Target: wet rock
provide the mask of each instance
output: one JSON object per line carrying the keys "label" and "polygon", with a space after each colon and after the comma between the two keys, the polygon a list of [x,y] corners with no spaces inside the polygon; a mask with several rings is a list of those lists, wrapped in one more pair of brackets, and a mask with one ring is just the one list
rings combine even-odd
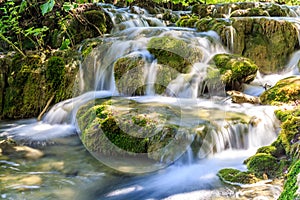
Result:
{"label": "wet rock", "polygon": [[257,97],[248,95],[238,91],[228,91],[227,94],[229,94],[231,97],[232,98],[232,102],[237,103],[247,103],[256,104],[260,104],[260,99]]}
{"label": "wet rock", "polygon": [[36,189],[40,187],[42,184],[42,179],[40,176],[36,175],[22,175],[20,176],[8,176],[0,177],[2,184],[5,188],[18,190],[20,191],[24,191],[32,189]]}
{"label": "wet rock", "polygon": [[131,55],[124,57],[120,58],[115,62],[114,67],[114,73],[116,84],[118,90],[121,94],[129,96],[138,95],[144,95],[146,91],[146,82],[144,74],[145,74],[146,66],[145,67],[146,62],[142,55]]}
{"label": "wet rock", "polygon": [[212,5],[208,4],[198,4],[192,7],[192,13],[201,17],[202,18],[209,16],[209,17],[218,18],[240,17],[249,16],[271,16],[276,17],[274,16],[283,17],[288,16],[291,14],[289,8],[277,4],[269,3],[246,2],[243,2],[239,3],[229,3]]}
{"label": "wet rock", "polygon": [[148,43],[147,48],[154,56],[157,60],[158,64],[162,64],[174,69],[181,73],[185,73],[189,71],[192,64],[202,59],[203,55],[201,50],[195,46],[187,43],[186,41],[169,36],[165,36],[161,37],[152,38]]}
{"label": "wet rock", "polygon": [[256,18],[245,17],[239,18],[213,18],[207,17],[199,19],[194,16],[192,17],[182,17],[176,24],[180,26],[195,27],[200,31],[205,31],[212,30],[217,32],[223,42],[232,53],[238,54],[251,59],[258,65],[260,72],[266,74],[275,73],[281,71],[287,63],[290,55],[296,50],[298,44],[298,33],[296,27],[290,22],[278,19]]}
{"label": "wet rock", "polygon": [[[79,127],[82,132],[81,138],[85,146],[92,152],[98,154],[98,153],[108,155],[121,155],[148,154],[149,158],[160,160],[163,156],[159,150],[167,145],[172,146],[170,143],[176,135],[178,128],[176,125],[172,125],[164,124],[169,115],[175,117],[177,114],[168,107],[156,105],[140,105],[132,101],[122,101],[115,99],[110,100],[100,100],[95,104],[86,105],[81,108],[77,114]],[[166,151],[164,159],[168,159],[178,152]]]}
{"label": "wet rock", "polygon": [[[222,81],[226,86],[226,90],[237,90],[237,91],[242,89],[242,87],[241,87],[243,83],[250,83],[255,78],[258,68],[250,59],[236,55],[226,54],[218,54],[213,57],[211,61],[210,60],[211,65],[214,65],[218,70],[221,77],[220,77]],[[214,76],[214,74],[219,74],[217,73],[209,73],[212,74],[208,76]],[[210,77],[208,78],[212,78],[214,77]]]}
{"label": "wet rock", "polygon": [[273,178],[282,173],[280,169],[280,162],[274,157],[268,154],[264,153],[258,153],[253,156],[247,159],[245,162],[249,171],[254,172],[257,177],[262,178]]}
{"label": "wet rock", "polygon": [[239,170],[230,168],[226,168],[221,170],[220,170],[217,175],[221,178],[220,179],[226,183],[234,185],[248,184],[252,184],[262,180],[255,176],[253,172],[243,172]]}
{"label": "wet rock", "polygon": [[272,105],[276,104],[289,103],[296,101],[300,99],[300,76],[293,76],[281,80],[279,81],[272,87],[263,93],[261,94],[260,99],[263,105],[264,104],[268,104]]}
{"label": "wet rock", "polygon": [[26,146],[18,146],[14,141],[8,140],[3,140],[1,141],[0,142],[0,146],[1,154],[10,157],[19,158],[23,158],[32,160],[36,160],[42,157],[44,154],[43,152],[37,149],[34,149],[30,147]]}

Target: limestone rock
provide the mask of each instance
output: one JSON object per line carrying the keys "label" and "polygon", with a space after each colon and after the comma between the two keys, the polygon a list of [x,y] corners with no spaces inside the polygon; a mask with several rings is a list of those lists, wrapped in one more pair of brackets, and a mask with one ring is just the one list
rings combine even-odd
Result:
{"label": "limestone rock", "polygon": [[257,97],[245,94],[241,92],[237,91],[228,91],[227,94],[229,94],[231,96],[232,100],[232,102],[237,103],[247,103],[256,104],[260,104],[260,99]]}

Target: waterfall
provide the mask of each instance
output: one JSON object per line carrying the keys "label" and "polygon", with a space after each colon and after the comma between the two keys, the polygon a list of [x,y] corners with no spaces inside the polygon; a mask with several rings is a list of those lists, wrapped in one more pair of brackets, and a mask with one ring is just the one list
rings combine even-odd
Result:
{"label": "waterfall", "polygon": [[117,8],[114,6],[103,6],[108,4],[99,3],[99,6],[102,6],[105,12],[109,15],[112,21],[114,26],[113,25],[112,33],[116,33],[123,30],[134,27],[148,27],[152,26],[163,27],[165,26],[164,22],[158,19],[151,15],[144,9],[134,6],[130,9],[129,7],[125,8]]}
{"label": "waterfall", "polygon": [[147,75],[146,80],[147,78],[146,87],[147,87],[146,90],[146,95],[154,95],[155,93],[154,89],[154,85],[156,81],[157,72],[158,68],[157,64],[157,60],[155,60],[149,65],[151,66],[147,65],[146,66],[146,71],[145,69],[146,73],[145,74]]}
{"label": "waterfall", "polygon": [[[141,69],[145,91],[144,96],[132,97],[135,101],[144,102],[148,99],[150,103],[162,102],[171,108],[189,109],[188,114],[198,111],[194,116],[184,116],[186,120],[180,121],[192,126],[196,126],[195,122],[202,121],[210,121],[209,132],[201,141],[201,145],[197,150],[197,156],[200,158],[229,149],[246,149],[268,144],[276,137],[275,117],[270,115],[274,111],[266,107],[248,107],[244,105],[239,106],[227,102],[223,104],[225,93],[224,86],[221,81],[210,83],[205,81],[210,60],[215,54],[233,52],[234,46],[235,29],[229,25],[226,33],[228,49],[223,46],[217,33],[212,31],[204,32],[196,32],[195,29],[172,27],[166,27],[162,21],[155,18],[145,10],[137,7],[127,8],[117,8],[111,5],[99,4],[111,18],[114,24],[112,32],[101,39],[101,44],[94,48],[79,66],[79,85],[80,95],[54,105],[45,116],[42,122],[38,122],[29,128],[24,127],[18,130],[12,130],[15,134],[22,129],[21,138],[26,137],[30,138],[30,132],[41,130],[38,134],[42,136],[44,126],[47,131],[48,137],[51,138],[51,127],[57,127],[54,129],[69,130],[67,135],[75,132],[76,116],[79,107],[95,99],[123,95],[116,82],[115,71],[115,66],[119,59],[132,57],[141,59]],[[147,47],[152,38],[171,37],[183,41],[192,48],[201,52],[201,56],[194,61],[179,52],[171,52],[180,55],[190,62],[190,69],[184,72],[180,72],[173,68],[159,64],[159,60],[152,55]],[[222,114],[219,120],[215,113],[226,113],[226,111],[244,114],[253,118],[252,122],[244,122],[226,119],[226,114]],[[177,76],[164,86],[157,78],[160,74],[163,67],[172,72]],[[258,86],[262,89],[261,85],[268,83],[268,79],[275,81],[274,77],[262,76],[259,72],[253,84]],[[288,65],[294,69],[299,59],[299,52],[296,52]],[[163,94],[159,95],[155,93],[155,84],[161,84],[167,89]],[[187,152],[189,163],[193,154],[190,148]],[[41,141],[47,137],[38,137],[33,138]],[[193,134],[202,129],[198,127]],[[123,76],[132,76],[132,72]],[[245,93],[252,93],[246,88]],[[212,110],[207,115],[206,109]],[[231,7],[227,16],[230,17]],[[279,79],[284,75],[277,75]],[[209,94],[205,94],[206,87]],[[206,113],[204,116],[198,113]],[[260,133],[271,133],[269,135]],[[295,20],[295,25],[299,22]],[[256,94],[258,89],[254,89]]]}

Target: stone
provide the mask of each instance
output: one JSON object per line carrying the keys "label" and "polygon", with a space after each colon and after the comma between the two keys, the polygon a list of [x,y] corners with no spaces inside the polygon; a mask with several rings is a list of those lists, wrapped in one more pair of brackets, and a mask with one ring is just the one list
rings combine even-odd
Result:
{"label": "stone", "polygon": [[286,103],[291,103],[300,100],[300,76],[293,76],[281,80],[276,83],[275,85],[264,92],[260,95],[260,99],[262,103],[263,104],[267,104],[272,105]]}

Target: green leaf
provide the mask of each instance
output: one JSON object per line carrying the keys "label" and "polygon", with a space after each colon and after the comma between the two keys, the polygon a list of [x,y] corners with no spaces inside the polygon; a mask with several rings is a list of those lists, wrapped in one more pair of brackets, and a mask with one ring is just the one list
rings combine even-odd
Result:
{"label": "green leaf", "polygon": [[49,0],[49,1],[41,5],[40,8],[42,12],[43,17],[46,13],[51,12],[54,6],[55,2],[55,0]]}

